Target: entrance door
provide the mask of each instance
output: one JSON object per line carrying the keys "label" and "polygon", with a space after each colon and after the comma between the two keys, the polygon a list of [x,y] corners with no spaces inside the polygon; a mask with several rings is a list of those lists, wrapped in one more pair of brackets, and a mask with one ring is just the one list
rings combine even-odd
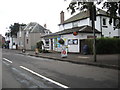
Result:
{"label": "entrance door", "polygon": [[79,53],[83,52],[82,51],[81,42],[83,40],[79,40]]}
{"label": "entrance door", "polygon": [[51,39],[51,50],[53,50],[53,39]]}

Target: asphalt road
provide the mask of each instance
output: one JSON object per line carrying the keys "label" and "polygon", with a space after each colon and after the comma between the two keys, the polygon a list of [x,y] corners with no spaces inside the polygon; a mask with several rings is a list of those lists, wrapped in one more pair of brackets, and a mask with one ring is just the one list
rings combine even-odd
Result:
{"label": "asphalt road", "polygon": [[10,50],[3,50],[2,57],[2,87],[5,88],[117,88],[118,86],[118,71],[116,70],[104,68],[97,67],[93,66],[76,64],[49,59],[42,58],[30,56],[25,55],[17,54],[17,52]]}

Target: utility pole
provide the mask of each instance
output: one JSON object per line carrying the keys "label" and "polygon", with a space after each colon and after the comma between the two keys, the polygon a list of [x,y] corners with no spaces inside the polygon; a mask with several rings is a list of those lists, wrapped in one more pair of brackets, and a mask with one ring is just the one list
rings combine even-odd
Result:
{"label": "utility pole", "polygon": [[93,2],[91,4],[91,8],[89,9],[90,11],[90,20],[92,20],[92,24],[93,36],[93,54],[94,62],[98,61],[96,59],[96,40],[95,31],[95,27],[96,13],[96,8]]}
{"label": "utility pole", "polygon": [[96,42],[95,29],[95,22],[96,14],[95,16],[96,12],[96,10],[95,12],[96,8],[95,5],[92,5],[93,12],[92,15],[93,13],[92,18],[93,16],[92,22],[93,34],[94,38],[93,36],[94,40],[93,38],[93,50],[94,58],[94,62],[96,62]]}

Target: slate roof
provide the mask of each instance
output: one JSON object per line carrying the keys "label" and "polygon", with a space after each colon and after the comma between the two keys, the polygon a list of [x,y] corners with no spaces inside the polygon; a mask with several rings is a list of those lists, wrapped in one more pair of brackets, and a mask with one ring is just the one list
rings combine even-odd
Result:
{"label": "slate roof", "polygon": [[44,32],[48,29],[46,29],[42,26],[35,22],[32,22],[30,23],[26,26],[24,30],[27,30],[31,33],[46,33]]}
{"label": "slate roof", "polygon": [[[68,34],[70,34],[74,32],[83,33],[93,33],[92,27],[87,25],[83,25],[85,26],[70,28],[72,29],[67,29],[54,33],[50,33],[52,34],[41,36],[43,37],[56,36]],[[95,33],[102,33],[96,29],[95,28]]]}
{"label": "slate roof", "polygon": [[[88,10],[84,11],[83,11],[71,17],[63,22],[63,24],[71,22],[76,21],[83,19],[88,18],[90,15]],[[96,15],[101,15],[108,16],[106,12],[107,11],[104,11],[100,9],[98,9],[96,13]]]}

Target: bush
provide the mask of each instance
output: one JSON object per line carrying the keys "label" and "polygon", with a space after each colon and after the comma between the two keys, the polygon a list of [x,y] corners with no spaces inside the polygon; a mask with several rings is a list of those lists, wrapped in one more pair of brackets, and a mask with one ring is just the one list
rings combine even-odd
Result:
{"label": "bush", "polygon": [[43,41],[40,41],[36,43],[36,47],[39,49],[42,49],[42,45],[44,45]]}
{"label": "bush", "polygon": [[42,49],[38,49],[39,53],[42,53]]}
{"label": "bush", "polygon": [[49,53],[49,51],[44,49],[42,50],[43,49],[38,49],[39,53],[43,53],[41,52],[45,53]]}
{"label": "bush", "polygon": [[[96,53],[99,54],[116,54],[120,53],[120,38],[97,38],[96,41]],[[85,42],[87,44],[89,48],[89,52],[92,53],[93,53],[93,39],[86,39]]]}
{"label": "bush", "polygon": [[42,52],[45,53],[49,53],[48,50],[43,49]]}

